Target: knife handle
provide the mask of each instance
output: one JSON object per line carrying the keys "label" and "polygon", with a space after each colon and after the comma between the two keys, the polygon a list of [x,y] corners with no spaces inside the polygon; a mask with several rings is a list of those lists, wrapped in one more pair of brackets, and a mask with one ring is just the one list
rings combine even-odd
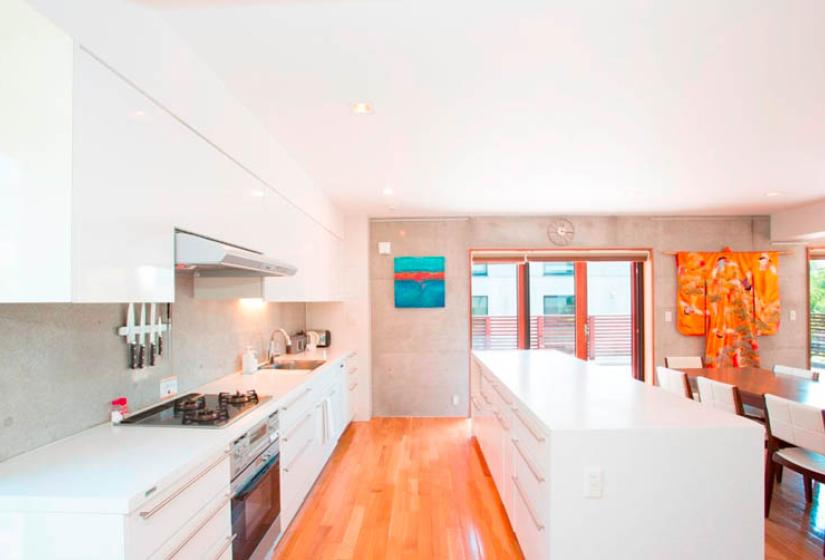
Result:
{"label": "knife handle", "polygon": [[156,364],[156,350],[155,345],[154,343],[150,343],[149,348],[149,366],[155,366]]}
{"label": "knife handle", "polygon": [[144,344],[139,346],[138,355],[138,368],[142,370],[145,366],[145,348]]}
{"label": "knife handle", "polygon": [[157,355],[162,357],[163,353],[163,338],[159,333],[157,340]]}
{"label": "knife handle", "polygon": [[129,353],[129,369],[137,369],[137,361],[136,344],[131,343],[128,345]]}

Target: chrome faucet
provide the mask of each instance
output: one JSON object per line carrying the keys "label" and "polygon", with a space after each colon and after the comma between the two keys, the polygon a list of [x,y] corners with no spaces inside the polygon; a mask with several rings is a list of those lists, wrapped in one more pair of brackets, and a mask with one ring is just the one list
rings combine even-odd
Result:
{"label": "chrome faucet", "polygon": [[269,363],[273,363],[275,359],[282,353],[277,351],[276,352],[275,339],[275,335],[279,333],[283,336],[285,344],[284,353],[287,347],[291,346],[292,342],[290,337],[286,331],[282,328],[277,328],[272,334],[270,338],[268,354],[268,359]]}

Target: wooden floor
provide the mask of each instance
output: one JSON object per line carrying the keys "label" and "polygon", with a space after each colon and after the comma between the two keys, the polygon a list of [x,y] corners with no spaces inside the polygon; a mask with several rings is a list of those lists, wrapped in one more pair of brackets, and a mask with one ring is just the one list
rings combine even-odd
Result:
{"label": "wooden floor", "polygon": [[[352,424],[344,435],[335,453],[273,556],[273,560],[466,559],[518,559],[522,557],[490,477],[469,437],[468,421],[460,419],[392,418]],[[825,509],[820,509],[818,499],[806,508],[800,476],[786,470],[784,482],[776,487],[771,517],[766,524],[766,559],[812,560],[822,558],[823,534],[825,530]]]}

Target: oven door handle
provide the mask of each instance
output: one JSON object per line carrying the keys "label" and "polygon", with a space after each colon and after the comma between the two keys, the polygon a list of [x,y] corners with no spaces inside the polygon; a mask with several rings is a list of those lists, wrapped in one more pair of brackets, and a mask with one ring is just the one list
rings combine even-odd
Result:
{"label": "oven door handle", "polygon": [[232,495],[232,499],[242,501],[246,499],[257,487],[264,477],[279,460],[280,458],[280,452],[277,452],[263,464],[256,474],[251,477],[237,492]]}

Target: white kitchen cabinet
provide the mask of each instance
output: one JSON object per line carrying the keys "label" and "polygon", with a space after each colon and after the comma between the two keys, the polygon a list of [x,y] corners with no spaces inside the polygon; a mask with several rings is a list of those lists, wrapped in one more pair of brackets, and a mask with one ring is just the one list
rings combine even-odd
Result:
{"label": "white kitchen cabinet", "polygon": [[72,228],[73,234],[73,300],[79,302],[174,301],[174,230],[178,228],[254,249],[264,220],[263,190],[259,183],[241,168],[87,53],[80,51],[77,62],[75,143]]}
{"label": "white kitchen cabinet", "polygon": [[72,160],[72,96],[74,47],[72,39],[23,0],[4,0],[0,5],[0,145],[0,302],[68,302],[71,295],[71,240],[70,236]]}

